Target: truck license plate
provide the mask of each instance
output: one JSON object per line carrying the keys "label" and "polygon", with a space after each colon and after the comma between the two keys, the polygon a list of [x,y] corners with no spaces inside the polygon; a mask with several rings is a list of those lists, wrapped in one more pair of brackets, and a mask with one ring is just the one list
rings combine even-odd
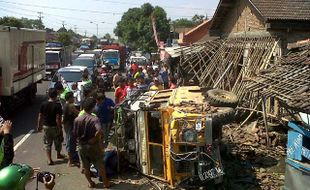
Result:
{"label": "truck license plate", "polygon": [[223,169],[219,167],[214,167],[216,168],[213,168],[207,171],[203,172],[199,174],[199,177],[201,181],[210,180],[224,175]]}

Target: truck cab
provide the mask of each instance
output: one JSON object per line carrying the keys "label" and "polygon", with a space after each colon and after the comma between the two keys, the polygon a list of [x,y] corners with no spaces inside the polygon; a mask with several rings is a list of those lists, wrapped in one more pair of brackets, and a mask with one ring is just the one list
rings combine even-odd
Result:
{"label": "truck cab", "polygon": [[124,101],[118,109],[118,118],[122,118],[122,120],[117,128],[118,134],[124,141],[118,144],[124,147],[127,153],[128,162],[133,165],[144,174],[165,182],[174,188],[197,188],[202,187],[209,183],[213,185],[221,183],[224,172],[219,151],[221,134],[221,128],[224,123],[233,121],[234,109],[229,107],[219,107],[211,106],[206,99],[202,89],[196,86],[185,86],[173,90],[151,91],[143,93],[130,98],[128,102]]}
{"label": "truck cab", "polygon": [[102,62],[108,64],[108,66],[112,67],[114,69],[120,69],[120,55],[119,50],[109,49],[105,50],[103,50],[102,53]]}
{"label": "truck cab", "polygon": [[52,77],[56,71],[62,67],[63,59],[61,51],[55,51],[49,50],[47,51],[46,52],[46,77]]}

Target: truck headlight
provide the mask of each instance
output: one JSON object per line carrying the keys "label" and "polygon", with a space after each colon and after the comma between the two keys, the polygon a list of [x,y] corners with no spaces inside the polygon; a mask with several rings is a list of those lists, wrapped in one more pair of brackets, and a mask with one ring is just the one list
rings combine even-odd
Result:
{"label": "truck headlight", "polygon": [[196,142],[197,140],[197,133],[195,129],[185,129],[183,132],[183,141],[188,142]]}

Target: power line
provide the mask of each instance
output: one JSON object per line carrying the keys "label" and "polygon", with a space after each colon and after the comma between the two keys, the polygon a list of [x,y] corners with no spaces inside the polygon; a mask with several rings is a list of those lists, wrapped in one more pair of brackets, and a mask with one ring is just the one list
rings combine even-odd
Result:
{"label": "power line", "polygon": [[[27,6],[34,7],[50,9],[63,10],[67,11],[84,12],[92,13],[97,14],[106,14],[117,15],[121,15],[124,13],[118,12],[111,12],[95,10],[91,10],[77,9],[70,8],[58,7],[47,6],[31,4],[19,3],[3,1],[4,0],[0,0],[0,2],[7,3],[7,4],[11,4],[23,6]],[[176,15],[171,15],[169,16],[179,17],[183,17],[190,18],[193,16]]]}
{"label": "power line", "polygon": [[20,16],[24,15],[25,16],[37,17],[37,15],[27,14],[22,14],[19,12],[17,12],[6,9],[0,7],[0,9],[6,12],[8,12],[20,15]]}
{"label": "power line", "polygon": [[[188,7],[176,6],[172,6],[160,5],[161,7],[171,9],[175,9],[196,10],[215,10],[213,9],[204,8],[194,7]],[[91,1],[102,2],[107,3],[105,2],[116,4],[120,4],[136,6],[141,6],[141,4],[134,3],[124,2],[119,1],[115,1],[103,0],[105,1],[99,0],[93,0]]]}
{"label": "power line", "polygon": [[[93,21],[94,22],[101,22],[99,21],[93,20],[83,19],[85,18],[70,17],[61,15],[57,15],[51,14],[45,12],[43,13],[44,12],[40,12],[45,15],[49,15],[55,17],[65,18],[70,19],[82,21],[89,22]],[[17,9],[29,12],[33,12],[33,10],[21,8],[17,7],[19,8],[15,8]],[[105,22],[103,23],[110,24],[114,24],[112,23]],[[7,7],[5,8],[10,8],[8,7]]]}
{"label": "power line", "polygon": [[9,4],[13,4],[23,6],[37,7],[42,8],[50,9],[63,10],[67,11],[84,12],[100,14],[105,14],[120,15],[124,13],[112,12],[103,11],[93,10],[76,9],[70,8],[59,7],[47,6],[41,5],[29,4],[21,3],[9,2],[0,0],[0,2],[1,2]]}

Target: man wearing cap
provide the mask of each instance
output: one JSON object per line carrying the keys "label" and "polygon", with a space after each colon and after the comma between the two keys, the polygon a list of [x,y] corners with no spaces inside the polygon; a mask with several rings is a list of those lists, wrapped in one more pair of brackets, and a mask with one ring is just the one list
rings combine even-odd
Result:
{"label": "man wearing cap", "polygon": [[153,80],[154,84],[150,87],[150,90],[154,91],[163,90],[164,89],[162,85],[160,83],[158,78],[156,77],[155,76]]}

